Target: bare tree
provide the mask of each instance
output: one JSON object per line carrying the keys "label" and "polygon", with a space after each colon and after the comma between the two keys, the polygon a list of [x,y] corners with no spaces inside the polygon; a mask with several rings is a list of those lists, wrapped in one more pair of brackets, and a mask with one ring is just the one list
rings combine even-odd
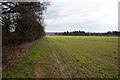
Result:
{"label": "bare tree", "polygon": [[[3,15],[2,20],[3,27],[4,31],[3,29],[3,34],[5,33],[9,33],[2,36],[5,36],[5,38],[3,38],[5,42],[2,43],[5,44],[3,43],[12,44],[14,43],[14,44],[26,42],[30,41],[34,41],[33,40],[38,38],[44,36],[44,27],[43,23],[44,24],[43,20],[44,20],[42,16],[44,11],[47,9],[47,5],[49,5],[49,2],[46,1],[42,2],[2,2],[2,17]],[[9,36],[9,37],[6,36],[10,35]],[[7,40],[9,41],[6,41]]]}

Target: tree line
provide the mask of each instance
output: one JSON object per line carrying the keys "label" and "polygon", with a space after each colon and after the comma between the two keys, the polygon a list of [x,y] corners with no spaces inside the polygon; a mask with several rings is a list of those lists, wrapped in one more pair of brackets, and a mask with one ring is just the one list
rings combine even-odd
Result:
{"label": "tree line", "polygon": [[59,33],[54,33],[54,35],[62,35],[75,36],[120,36],[120,31],[109,31],[105,33],[91,33],[83,31],[82,31],[78,30],[80,31],[76,31],[68,32],[70,31]]}
{"label": "tree line", "polygon": [[39,2],[41,1],[37,2],[10,2],[4,1],[6,2],[1,2],[0,4],[2,7],[2,14],[0,14],[3,17],[0,17],[0,22],[2,25],[2,40],[3,46],[5,45],[16,44],[20,44],[28,42],[33,41],[44,36],[45,35],[44,28],[45,27],[43,15],[45,10],[46,10],[48,5],[49,5],[51,4],[47,1]]}

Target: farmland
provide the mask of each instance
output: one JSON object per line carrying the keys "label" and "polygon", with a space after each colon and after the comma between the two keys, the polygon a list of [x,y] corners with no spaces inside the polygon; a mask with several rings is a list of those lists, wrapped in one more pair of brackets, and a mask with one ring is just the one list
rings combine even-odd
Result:
{"label": "farmland", "polygon": [[[19,66],[17,67],[16,67],[10,72],[7,70],[3,71],[3,77],[24,77],[49,78],[118,78],[118,37],[112,37],[94,36],[46,36],[37,42],[37,43],[30,47],[28,54],[22,59],[25,61],[17,64],[15,64]],[[31,62],[34,62],[30,64],[27,64]],[[27,69],[25,68],[26,66],[27,68]],[[34,75],[31,74],[35,73],[34,74]],[[22,68],[22,73],[21,71]],[[25,74],[20,74],[23,73]],[[31,66],[32,64],[32,68]]]}
{"label": "farmland", "polygon": [[111,78],[115,77],[114,78],[118,76],[117,72],[118,66],[117,68],[118,62],[118,41],[117,37],[87,37],[81,36],[83,37],[75,36],[59,36],[53,37],[55,36],[49,36],[48,39],[52,49],[53,53],[53,54],[57,56],[57,58],[64,67],[64,71],[66,72],[68,76],[73,77],[94,77]]}

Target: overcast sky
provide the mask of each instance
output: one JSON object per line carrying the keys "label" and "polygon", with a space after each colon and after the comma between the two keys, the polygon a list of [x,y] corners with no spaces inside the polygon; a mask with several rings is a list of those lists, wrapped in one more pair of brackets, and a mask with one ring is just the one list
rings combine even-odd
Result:
{"label": "overcast sky", "polygon": [[47,12],[45,14],[45,21],[46,25],[45,30],[47,32],[56,32],[71,31],[80,30],[88,32],[102,32],[118,30],[118,1],[120,0],[48,0],[51,1],[51,5],[49,6],[48,7]]}

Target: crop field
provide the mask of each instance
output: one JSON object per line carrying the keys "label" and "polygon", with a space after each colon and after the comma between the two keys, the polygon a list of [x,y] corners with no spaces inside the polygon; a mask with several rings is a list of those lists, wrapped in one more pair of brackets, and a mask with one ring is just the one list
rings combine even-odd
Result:
{"label": "crop field", "polygon": [[61,72],[65,77],[65,75],[69,77],[86,78],[86,77],[91,78],[91,77],[98,78],[117,78],[118,76],[118,38],[116,37],[108,37],[84,36],[47,36],[49,43],[50,46],[52,50],[52,52],[56,57],[57,60],[61,67],[60,68]]}
{"label": "crop field", "polygon": [[35,77],[36,78],[118,78],[118,37],[112,37],[94,36],[47,36],[39,40],[38,41],[38,42],[29,48],[29,51],[26,56],[22,58],[22,61],[14,66],[12,70],[4,70],[3,73],[3,77],[12,77],[17,78],[15,77],[23,78],[27,78],[25,77],[31,78]]}

